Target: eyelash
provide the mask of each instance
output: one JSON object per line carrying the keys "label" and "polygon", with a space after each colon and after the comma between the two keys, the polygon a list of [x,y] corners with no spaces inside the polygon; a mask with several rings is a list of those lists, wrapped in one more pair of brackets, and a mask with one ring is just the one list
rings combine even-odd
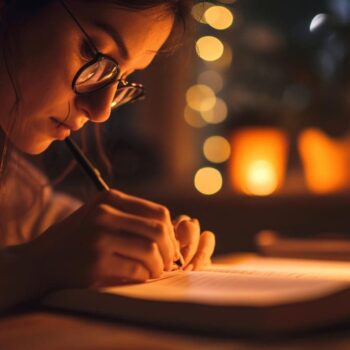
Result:
{"label": "eyelash", "polygon": [[95,57],[95,53],[92,49],[90,44],[87,40],[83,40],[82,45],[81,43],[81,48],[80,52],[81,56],[84,60],[88,61],[94,58]]}

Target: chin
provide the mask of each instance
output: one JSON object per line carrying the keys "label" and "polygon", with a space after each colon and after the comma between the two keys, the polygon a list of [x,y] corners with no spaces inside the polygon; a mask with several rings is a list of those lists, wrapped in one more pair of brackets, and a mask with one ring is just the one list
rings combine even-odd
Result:
{"label": "chin", "polygon": [[37,155],[42,153],[45,151],[46,151],[53,141],[54,140],[45,140],[47,141],[35,142],[37,143],[23,144],[19,143],[15,144],[14,143],[15,147],[24,153],[32,155]]}

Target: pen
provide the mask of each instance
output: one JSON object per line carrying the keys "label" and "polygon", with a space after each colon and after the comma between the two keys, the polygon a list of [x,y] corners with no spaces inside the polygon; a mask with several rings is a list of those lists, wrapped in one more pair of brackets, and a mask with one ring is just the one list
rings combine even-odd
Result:
{"label": "pen", "polygon": [[[99,191],[109,191],[110,188],[101,176],[100,172],[91,162],[81,150],[75,142],[71,139],[68,136],[65,140],[66,145],[71,152],[77,162],[82,168],[85,172],[88,175]],[[180,252],[176,252],[180,258],[175,261],[175,264],[180,267],[184,266],[184,261],[182,256]]]}
{"label": "pen", "polygon": [[95,167],[93,165],[90,161],[85,155],[74,141],[67,137],[65,140],[65,142],[75,159],[78,163],[83,169],[90,178],[95,185],[99,191],[109,191],[110,189],[102,177],[98,169]]}

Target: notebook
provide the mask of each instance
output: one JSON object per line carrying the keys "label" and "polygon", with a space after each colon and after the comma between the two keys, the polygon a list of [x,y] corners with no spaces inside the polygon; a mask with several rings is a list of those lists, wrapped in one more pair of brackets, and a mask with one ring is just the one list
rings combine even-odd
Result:
{"label": "notebook", "polygon": [[258,256],[237,259],[231,264],[214,264],[199,271],[184,272],[180,271],[165,273],[161,278],[143,283],[124,285],[96,290],[88,289],[68,289],[54,292],[44,298],[43,302],[45,306],[106,317],[114,319],[172,328],[229,334],[272,334],[305,331],[327,326],[350,319],[350,262],[325,261],[258,257]]}

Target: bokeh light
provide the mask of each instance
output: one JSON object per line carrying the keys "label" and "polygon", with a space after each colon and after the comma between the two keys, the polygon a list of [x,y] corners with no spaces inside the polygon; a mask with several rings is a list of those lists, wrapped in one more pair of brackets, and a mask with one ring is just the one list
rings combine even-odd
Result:
{"label": "bokeh light", "polygon": [[208,160],[214,163],[221,163],[226,161],[230,158],[231,148],[230,144],[227,139],[221,136],[211,136],[205,140],[203,147],[203,152],[207,160]]}
{"label": "bokeh light", "polygon": [[206,167],[199,169],[195,175],[194,182],[195,188],[201,193],[207,195],[212,195],[218,192],[222,187],[223,181],[221,173],[217,169],[209,167]]}
{"label": "bokeh light", "polygon": [[200,112],[208,111],[214,107],[216,102],[216,97],[214,91],[209,87],[205,85],[201,84],[191,86],[186,93],[186,100],[188,105],[193,109]]}
{"label": "bokeh light", "polygon": [[200,113],[199,112],[192,109],[188,106],[186,106],[184,112],[184,118],[187,123],[188,124],[193,127],[196,128],[201,128],[207,125],[207,122],[204,121]]}
{"label": "bokeh light", "polygon": [[232,13],[230,10],[223,6],[210,6],[205,12],[204,16],[205,22],[215,29],[220,30],[224,30],[228,28],[233,24],[234,18]]}
{"label": "bokeh light", "polygon": [[216,61],[222,57],[224,53],[224,46],[222,42],[217,38],[213,36],[204,36],[200,38],[199,38],[196,43],[196,50],[199,57],[204,60],[209,62]]}
{"label": "bokeh light", "polygon": [[215,93],[219,92],[223,89],[224,83],[222,76],[216,71],[212,70],[208,70],[201,73],[200,73],[197,79],[198,83],[206,85],[212,88]]}
{"label": "bokeh light", "polygon": [[338,191],[339,193],[349,187],[349,153],[350,137],[336,138],[331,137],[321,130],[316,128],[307,128],[300,133],[298,141],[298,146],[303,166],[307,188],[312,192],[319,194],[333,193]]}
{"label": "bokeh light", "polygon": [[264,196],[268,195],[272,193],[276,190],[278,186],[278,182],[277,175],[273,166],[270,162],[263,160],[258,160],[251,163],[248,170],[248,176],[247,180],[248,180],[246,184],[248,193],[260,196]]}
{"label": "bokeh light", "polygon": [[205,17],[204,15],[207,9],[208,9],[213,6],[215,6],[212,3],[203,1],[194,5],[193,6],[191,12],[192,17],[198,22],[201,23],[206,23]]}
{"label": "bokeh light", "polygon": [[216,98],[215,104],[212,108],[207,110],[201,111],[201,115],[204,121],[210,124],[218,124],[226,120],[228,115],[228,108],[226,102],[220,98]]}
{"label": "bokeh light", "polygon": [[320,28],[326,21],[328,16],[326,14],[320,13],[321,14],[317,14],[312,20],[310,24],[310,28],[309,28],[311,32],[313,32]]}
{"label": "bokeh light", "polygon": [[220,71],[220,70],[224,70],[230,67],[232,63],[233,57],[233,53],[232,49],[230,45],[224,42],[223,41],[224,49],[222,56],[217,60],[215,61],[207,61],[208,65],[210,65],[210,68],[213,69]]}
{"label": "bokeh light", "polygon": [[285,175],[289,141],[287,134],[284,130],[278,128],[268,127],[246,127],[235,131],[230,139],[231,143],[231,152],[229,170],[230,178],[233,188],[239,192],[250,195],[265,196],[272,194],[283,185]]}

